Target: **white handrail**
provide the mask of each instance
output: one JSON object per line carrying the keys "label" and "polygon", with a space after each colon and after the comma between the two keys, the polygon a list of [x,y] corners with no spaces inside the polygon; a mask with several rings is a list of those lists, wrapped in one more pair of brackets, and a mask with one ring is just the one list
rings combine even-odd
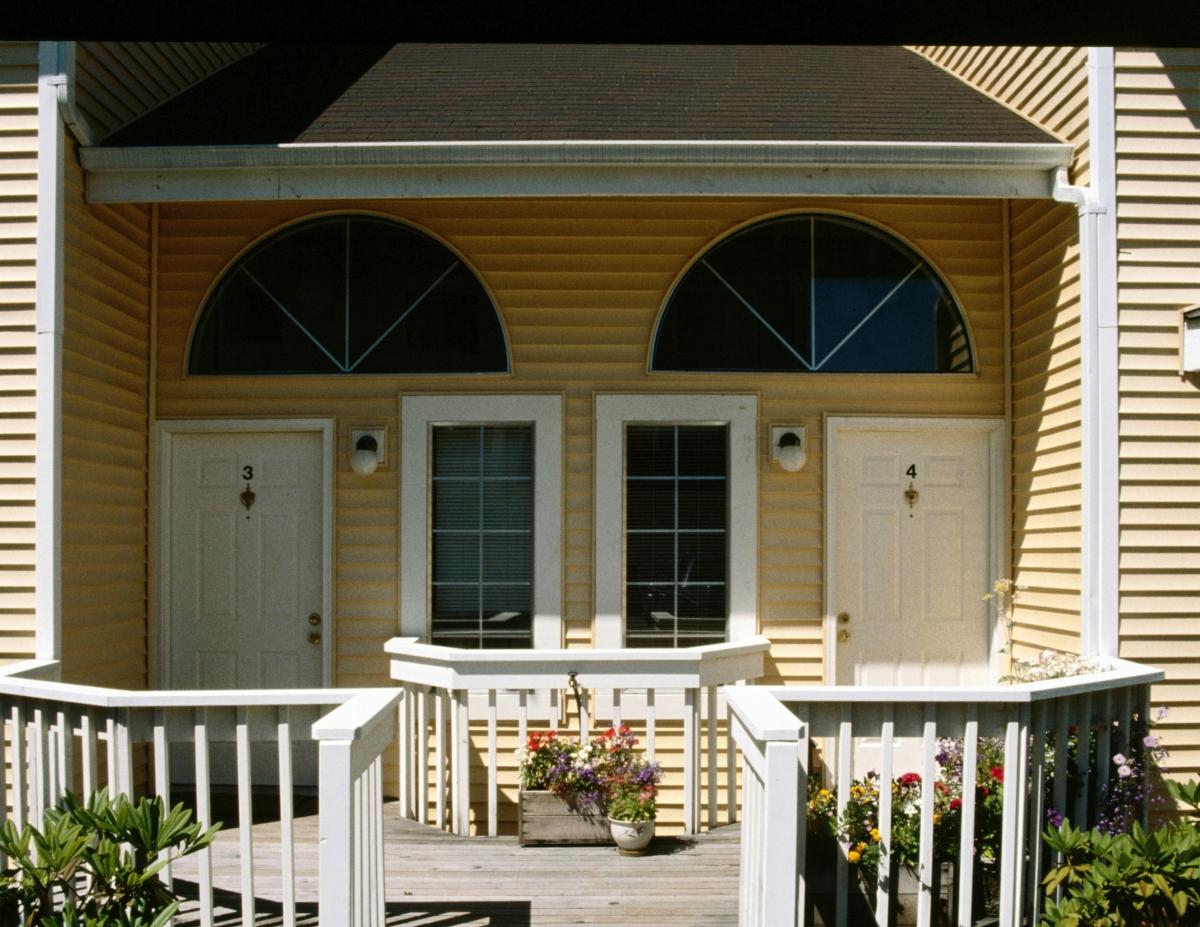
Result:
{"label": "white handrail", "polygon": [[[869,766],[881,770],[875,839],[890,860],[893,831],[897,811],[890,786],[902,753],[920,774],[919,831],[917,925],[925,927],[933,922],[935,901],[933,887],[939,876],[941,837],[935,836],[935,755],[940,737],[961,739],[964,765],[957,829],[958,905],[946,914],[960,927],[974,923],[975,912],[971,884],[980,859],[974,840],[979,810],[974,769],[985,736],[999,742],[1003,797],[997,865],[999,925],[1009,927],[1039,921],[1043,896],[1040,887],[1045,864],[1039,838],[1049,806],[1083,827],[1097,814],[1113,751],[1129,751],[1149,718],[1149,685],[1164,679],[1164,672],[1128,661],[1110,660],[1102,672],[1022,684],[954,687],[765,687],[726,689],[734,736],[742,749],[744,792],[740,926],[803,922],[810,899],[806,858],[808,745],[822,748],[833,801],[840,816],[846,807],[852,782]],[[770,753],[790,741],[798,728],[803,742],[793,763],[799,777],[790,794],[769,789]],[[833,927],[848,925],[851,847],[840,830],[833,918],[822,912]],[[897,891],[890,878],[881,878],[872,900],[877,924],[886,925]],[[795,863],[790,875],[777,865],[780,854],[787,859],[795,850]],[[1098,769],[1092,770],[1086,745],[1093,736]],[[780,912],[778,898],[795,899],[797,907]],[[1073,737],[1080,743],[1073,757],[1067,747]]]}
{"label": "white handrail", "polygon": [[[298,729],[310,721],[318,743],[322,841],[346,848],[348,828],[353,851],[332,859],[322,850],[321,887],[354,884],[359,890],[349,905],[333,900],[322,923],[382,924],[383,884],[382,827],[382,753],[395,737],[395,708],[401,689],[299,689],[135,691],[57,682],[59,666],[55,661],[29,661],[0,668],[0,765],[11,763],[11,788],[0,794],[0,824],[11,804],[13,821],[40,824],[41,815],[75,785],[76,770],[85,793],[106,781],[111,792],[132,793],[135,781],[135,745],[146,744],[152,791],[170,804],[173,753],[181,744],[193,757],[197,821],[211,825],[215,750],[222,744],[236,773],[243,920],[253,921],[255,904],[254,845],[250,797],[261,749],[274,747],[278,757],[269,764],[278,776],[280,799],[280,862],[284,893],[283,924],[295,924],[293,745]],[[200,924],[209,927],[214,923],[213,873],[210,848],[197,855]],[[338,912],[352,911],[353,921],[339,920]],[[173,878],[168,866],[162,878]]]}
{"label": "white handrail", "polygon": [[320,743],[320,831],[319,884],[320,916],[323,927],[361,927],[383,923],[384,911],[381,755],[394,738],[393,711],[400,699],[400,690],[372,690],[359,694],[313,725],[313,737]]}
{"label": "white handrail", "polygon": [[[720,780],[724,776],[728,821],[736,820],[736,781],[732,746],[726,733],[725,764],[722,768],[719,729],[725,710],[716,687],[760,678],[770,645],[766,637],[756,636],[747,640],[688,648],[516,650],[467,650],[423,643],[414,637],[394,638],[384,646],[391,657],[391,676],[406,689],[400,712],[402,813],[428,823],[432,803],[434,825],[444,826],[444,797],[448,788],[451,801],[451,830],[467,834],[471,791],[470,737],[472,721],[481,740],[486,736],[487,834],[498,833],[500,771],[497,756],[501,722],[509,724],[520,739],[525,738],[530,721],[557,729],[564,716],[561,694],[569,690],[576,700],[580,738],[587,738],[598,717],[617,725],[628,721],[644,721],[646,749],[653,760],[662,726],[675,725],[683,739],[682,783],[684,831],[691,834],[700,830],[702,768],[707,767],[707,818],[710,828],[718,823]],[[425,777],[431,726],[433,749],[432,800]]]}

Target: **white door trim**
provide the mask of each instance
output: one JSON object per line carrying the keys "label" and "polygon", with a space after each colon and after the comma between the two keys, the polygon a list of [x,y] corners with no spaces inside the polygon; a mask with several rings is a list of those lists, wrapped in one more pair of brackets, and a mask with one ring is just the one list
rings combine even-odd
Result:
{"label": "white door trim", "polygon": [[[1003,418],[958,417],[825,416],[825,472],[824,541],[825,561],[823,599],[823,629],[825,641],[824,683],[832,686],[836,681],[836,619],[831,606],[832,593],[836,586],[836,564],[834,556],[836,535],[836,481],[832,478],[838,459],[840,433],[885,430],[895,432],[941,429],[947,431],[974,431],[987,434],[989,441],[989,497],[988,556],[990,577],[995,580],[1003,575],[1007,561],[1005,554],[1009,534],[1005,521],[1005,491],[1007,467],[1006,448],[1007,427]],[[995,620],[994,612],[989,610],[988,640],[990,670],[994,679],[1000,670],[999,648],[1003,642],[1003,632]]]}
{"label": "white door trim", "polygon": [[157,608],[156,620],[157,640],[154,648],[158,663],[157,687],[171,688],[171,631],[167,606],[171,584],[171,515],[170,511],[173,438],[175,434],[272,432],[277,433],[319,433],[322,439],[322,569],[323,576],[322,613],[326,617],[322,646],[322,686],[333,686],[333,642],[336,631],[336,622],[333,607],[333,542],[334,442],[336,430],[333,419],[252,419],[158,420],[155,431],[158,470],[157,491],[157,510],[153,515],[155,533]]}

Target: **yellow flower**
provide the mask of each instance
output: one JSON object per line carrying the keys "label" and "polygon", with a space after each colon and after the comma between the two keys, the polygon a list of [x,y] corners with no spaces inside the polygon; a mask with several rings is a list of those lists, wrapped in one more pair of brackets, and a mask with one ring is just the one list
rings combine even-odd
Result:
{"label": "yellow flower", "polygon": [[855,848],[860,853],[866,849],[867,845],[865,842],[859,842]]}
{"label": "yellow flower", "polygon": [[818,796],[823,797],[829,797],[831,793],[830,793],[828,789],[823,788],[819,790]]}
{"label": "yellow flower", "polygon": [[848,859],[850,863],[858,863],[861,858],[861,853],[856,850],[851,850],[848,854]]}
{"label": "yellow flower", "polygon": [[940,813],[934,813],[933,820],[934,824],[940,823],[942,816]]}
{"label": "yellow flower", "polygon": [[877,828],[873,828],[870,833],[871,840],[874,842],[880,842],[881,838],[880,832]]}

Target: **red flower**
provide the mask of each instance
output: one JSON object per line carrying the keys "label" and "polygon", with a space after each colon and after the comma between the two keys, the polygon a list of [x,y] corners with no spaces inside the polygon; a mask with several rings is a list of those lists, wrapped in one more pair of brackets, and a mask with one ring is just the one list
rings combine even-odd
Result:
{"label": "red flower", "polygon": [[1078,726],[1074,724],[1070,724],[1068,728],[1068,734],[1072,736],[1078,733]]}
{"label": "red flower", "polygon": [[960,809],[962,805],[962,800],[959,798],[955,798],[950,801],[949,805],[949,809],[952,811]]}
{"label": "red flower", "polygon": [[907,772],[899,777],[898,781],[903,786],[911,786],[920,784],[921,780],[920,775],[914,772]]}
{"label": "red flower", "polygon": [[989,796],[990,792],[988,788],[981,786],[977,788],[977,798],[985,798]]}
{"label": "red flower", "polygon": [[602,736],[606,739],[610,739],[614,737],[616,733],[614,729],[610,727],[610,728],[606,730]]}
{"label": "red flower", "polygon": [[1002,766],[995,766],[991,768],[990,773],[991,777],[998,782],[1004,782],[1004,771]]}

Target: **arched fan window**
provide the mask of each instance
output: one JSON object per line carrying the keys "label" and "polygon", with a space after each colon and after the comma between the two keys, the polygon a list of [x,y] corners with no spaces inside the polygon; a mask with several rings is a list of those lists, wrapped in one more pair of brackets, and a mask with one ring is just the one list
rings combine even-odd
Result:
{"label": "arched fan window", "polygon": [[689,269],[671,294],[660,321],[651,357],[651,370],[790,372],[967,372],[973,370],[973,357],[963,314],[936,271],[907,245],[868,224],[821,213],[772,218],[746,228],[716,244]]}
{"label": "arched fan window", "polygon": [[471,270],[442,243],[400,222],[360,215],[322,217],[292,226],[255,246],[230,267],[202,309],[191,345],[188,370],[192,374],[506,373],[509,366],[504,333],[492,299]]}

